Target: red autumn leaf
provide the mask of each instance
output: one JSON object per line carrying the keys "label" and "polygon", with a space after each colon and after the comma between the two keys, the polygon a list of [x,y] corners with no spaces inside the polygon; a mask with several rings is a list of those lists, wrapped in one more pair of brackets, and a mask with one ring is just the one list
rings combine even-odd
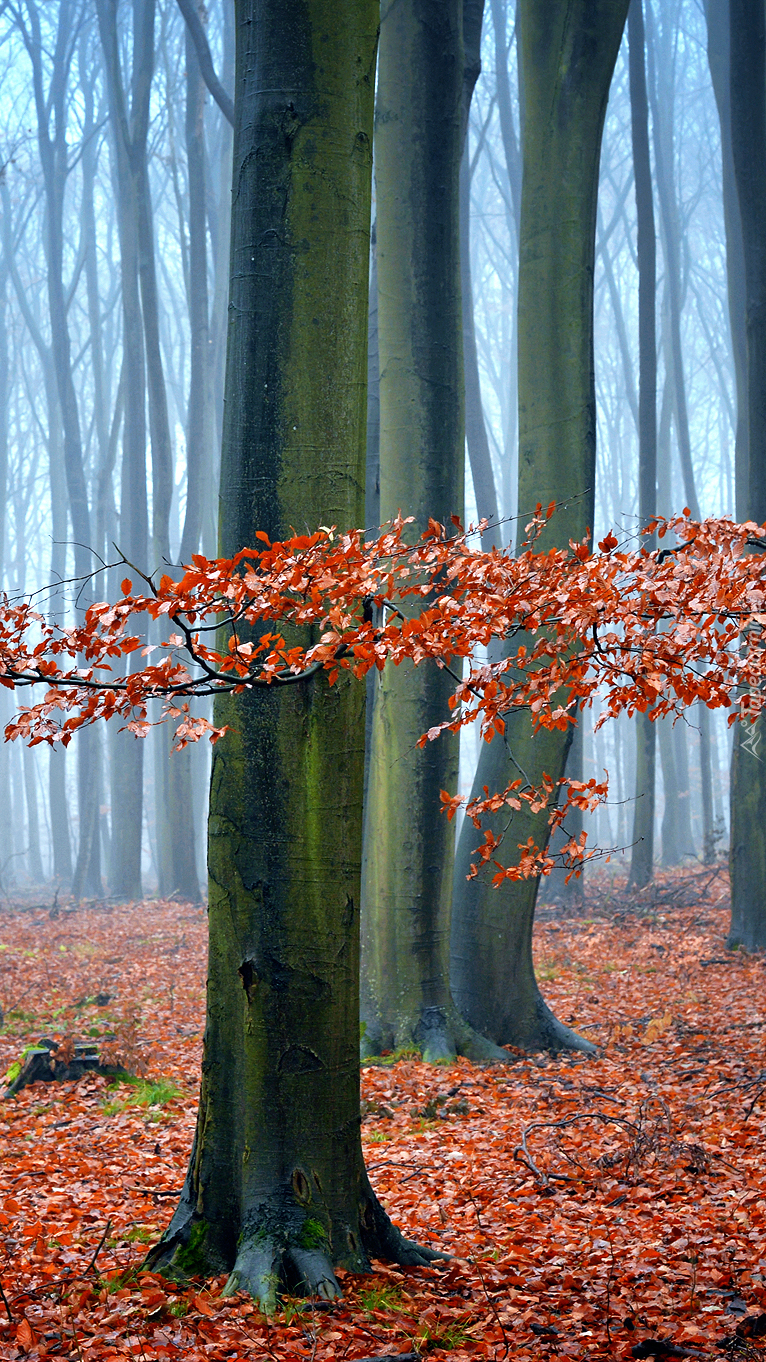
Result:
{"label": "red autumn leaf", "polygon": [[27,1319],[25,1317],[16,1328],[16,1339],[22,1348],[29,1350],[35,1346],[37,1341],[34,1333]]}
{"label": "red autumn leaf", "polygon": [[213,1317],[215,1313],[209,1299],[203,1295],[197,1294],[192,1299],[192,1303],[197,1310],[203,1315],[207,1317]]}

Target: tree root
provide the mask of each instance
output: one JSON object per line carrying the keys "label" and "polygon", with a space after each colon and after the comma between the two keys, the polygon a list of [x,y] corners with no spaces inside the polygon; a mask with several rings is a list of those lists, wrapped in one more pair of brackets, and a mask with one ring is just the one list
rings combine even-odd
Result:
{"label": "tree root", "polygon": [[510,1063],[511,1058],[507,1052],[477,1031],[463,1018],[451,1001],[446,1007],[436,1006],[423,1007],[416,1019],[400,1023],[396,1035],[390,1035],[384,1048],[385,1035],[382,1028],[373,1025],[364,1035],[361,1047],[362,1061],[373,1061],[379,1057],[383,1048],[394,1057],[418,1050],[424,1063],[435,1064],[451,1063],[459,1054],[478,1064]]}
{"label": "tree root", "polygon": [[535,1009],[539,1026],[540,1042],[539,1048],[548,1050],[554,1053],[565,1051],[573,1051],[592,1056],[599,1054],[598,1047],[567,1026],[560,1022],[538,992]]}
{"label": "tree root", "polygon": [[381,1205],[371,1187],[365,1172],[365,1179],[367,1196],[362,1215],[362,1241],[369,1258],[379,1258],[405,1266],[428,1266],[440,1261],[449,1261],[449,1255],[408,1240],[394,1224]]}
{"label": "tree root", "polygon": [[248,1241],[240,1247],[234,1266],[222,1291],[223,1296],[233,1295],[240,1291],[247,1292],[254,1298],[265,1313],[273,1313],[276,1307],[277,1291],[280,1278],[281,1254],[273,1241],[258,1242]]}
{"label": "tree root", "polygon": [[[336,1264],[362,1271],[369,1270],[371,1258],[380,1258],[403,1266],[422,1267],[447,1259],[448,1255],[406,1239],[391,1221],[378,1200],[363,1171],[358,1223],[343,1238],[344,1247],[335,1253],[329,1236],[319,1247],[304,1247],[299,1241],[306,1224],[289,1209],[283,1217],[271,1214],[265,1224],[263,1219],[240,1236],[233,1265],[231,1256],[226,1262],[206,1221],[196,1212],[196,1198],[184,1192],[169,1230],[145,1258],[144,1268],[178,1281],[230,1272],[222,1294],[228,1296],[244,1291],[251,1295],[265,1313],[274,1313],[281,1289],[331,1302],[342,1294],[334,1269]],[[345,1249],[346,1242],[353,1246],[350,1259]]]}

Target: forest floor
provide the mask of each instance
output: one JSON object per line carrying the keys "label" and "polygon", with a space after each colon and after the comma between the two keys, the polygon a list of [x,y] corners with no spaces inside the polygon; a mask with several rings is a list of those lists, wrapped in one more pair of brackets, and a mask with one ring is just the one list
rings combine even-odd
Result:
{"label": "forest floor", "polygon": [[142,1255],[167,1224],[184,1176],[194,1125],[204,1006],[205,916],[188,905],[153,901],[126,907],[0,903],[0,996],[6,1016],[0,1036],[0,1074],[40,1037],[83,1039],[109,1035],[128,1063],[147,1072],[143,1083],[115,1087],[93,1074],[76,1083],[34,1084],[0,1105],[0,1357],[96,1359],[353,1359],[414,1351],[432,1359],[623,1358],[656,1354],[662,1339],[668,1356],[761,1357],[759,1334],[766,1324],[766,959],[725,951],[728,887],[722,870],[664,876],[647,895],[631,899],[605,879],[591,881],[584,907],[574,914],[543,908],[536,934],[536,965],[544,992],[558,1016],[601,1046],[598,1058],[509,1055],[509,1066],[483,1070],[464,1061],[434,1069],[409,1059],[363,1069],[363,1135],[372,1184],[405,1233],[454,1255],[445,1267],[405,1271],[379,1263],[368,1278],[344,1276],[344,1299],[331,1310],[292,1300],[269,1322],[247,1297],[221,1298],[222,1278],[181,1290],[141,1271]]}

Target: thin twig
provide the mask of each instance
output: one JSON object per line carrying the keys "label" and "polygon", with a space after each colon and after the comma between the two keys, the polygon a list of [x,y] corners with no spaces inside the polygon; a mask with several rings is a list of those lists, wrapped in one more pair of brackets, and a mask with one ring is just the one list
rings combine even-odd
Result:
{"label": "thin twig", "polygon": [[503,1359],[508,1356],[510,1345],[507,1334],[494,1302],[488,1293],[478,1261],[474,1259],[470,1261],[474,1267],[479,1277],[484,1294],[488,1305],[493,1315],[502,1335],[504,1346]]}
{"label": "thin twig", "polygon": [[0,1280],[0,1297],[4,1305],[8,1317],[9,1323],[13,1323],[12,1315],[9,1304]]}
{"label": "thin twig", "polygon": [[109,1219],[100,1241],[83,1275],[87,1275],[94,1267],[98,1256],[104,1244],[111,1229],[112,1224],[111,1219]]}

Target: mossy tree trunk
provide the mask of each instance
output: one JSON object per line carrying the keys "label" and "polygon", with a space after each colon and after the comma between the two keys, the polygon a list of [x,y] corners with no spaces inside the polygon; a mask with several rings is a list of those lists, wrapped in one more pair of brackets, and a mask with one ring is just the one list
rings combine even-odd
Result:
{"label": "mossy tree trunk", "polygon": [[[762,6],[730,0],[730,98],[732,149],[744,248],[746,335],[747,343],[748,469],[746,505],[737,507],[738,514],[762,524],[766,519],[766,239],[763,234],[766,215],[766,22]],[[766,718],[759,718],[755,732],[737,733],[733,754],[731,788],[731,835],[730,858],[732,909],[729,944],[750,950],[766,948],[766,743]]]}
{"label": "mossy tree trunk", "polygon": [[[430,516],[446,525],[463,511],[464,411],[459,236],[459,175],[463,126],[464,54],[461,0],[398,0],[383,6],[376,125],[376,179],[380,424],[380,516],[385,521],[401,510],[415,517],[415,533],[425,530]],[[449,991],[449,932],[454,830],[440,812],[439,790],[457,788],[458,736],[446,735],[422,751],[416,745],[421,734],[447,716],[454,682],[441,668],[403,666],[384,671],[375,695],[365,819],[363,894],[362,1048],[368,1054],[416,1046],[429,1061],[453,1058],[457,1051],[488,1058],[495,1047],[482,1047],[455,1010]]]}
{"label": "mossy tree trunk", "polygon": [[[219,700],[215,720],[231,727],[214,751],[209,822],[209,974],[201,1096],[196,1134],[184,1191],[168,1231],[148,1260],[170,1274],[231,1272],[227,1290],[247,1289],[268,1308],[280,1281],[328,1296],[338,1293],[334,1265],[364,1271],[371,1255],[422,1264],[430,1255],[400,1237],[372,1194],[361,1153],[359,1098],[358,920],[364,739],[364,686],[347,677],[332,688],[319,676],[294,686]],[[252,542],[259,528],[274,538],[321,523],[347,528],[361,524],[364,484],[366,334],[372,123],[377,21],[375,0],[236,0],[237,45],[231,280],[221,494],[220,549],[225,556]]]}
{"label": "mossy tree trunk", "polygon": [[[536,504],[560,503],[542,539],[541,547],[582,537],[593,522],[595,470],[596,412],[593,354],[593,285],[599,154],[610,82],[628,10],[627,0],[520,0],[522,81],[525,94],[518,320],[519,434],[519,506],[522,526]],[[452,995],[470,1023],[496,1041],[531,1048],[592,1047],[555,1019],[541,997],[534,975],[531,946],[538,880],[492,886],[487,878],[466,880],[478,836],[472,825],[464,822],[456,855],[451,963]],[[515,772],[507,749],[532,781],[538,782],[544,770],[556,779],[564,772],[572,732],[533,732],[526,716],[517,714],[507,725],[507,746],[497,740],[482,747],[474,788],[503,789]],[[511,859],[517,845],[532,836],[539,846],[548,840],[547,815],[516,815],[505,839],[504,854]]]}

